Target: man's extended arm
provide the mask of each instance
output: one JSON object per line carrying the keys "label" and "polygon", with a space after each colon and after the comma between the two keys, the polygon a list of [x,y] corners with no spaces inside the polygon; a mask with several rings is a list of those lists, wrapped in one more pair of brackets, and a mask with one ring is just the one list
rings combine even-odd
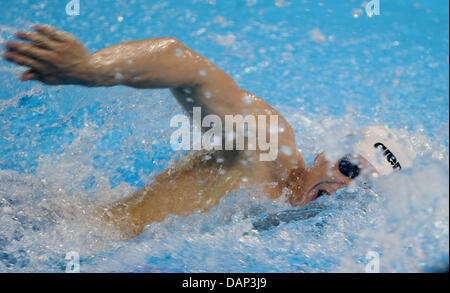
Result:
{"label": "man's extended arm", "polygon": [[279,143],[295,149],[295,143],[293,130],[282,116],[262,99],[240,88],[230,76],[207,59],[184,45],[176,39],[168,37],[134,41],[117,44],[90,54],[74,36],[45,25],[37,25],[34,32],[18,32],[17,37],[31,43],[17,42],[6,42],[7,51],[3,54],[7,60],[22,65],[30,67],[22,76],[22,80],[36,80],[49,84],[77,84],[87,86],[106,86],[123,85],[139,88],[169,88],[182,106],[190,113],[194,106],[201,107],[203,116],[210,114],[218,115],[224,121],[224,115],[278,115],[279,126],[287,131],[279,132]]}
{"label": "man's extended arm", "polygon": [[3,54],[6,59],[17,64],[31,67],[22,76],[22,80],[36,80],[49,84],[77,84],[87,86],[106,86],[123,85],[139,88],[169,88],[180,103],[188,113],[192,113],[193,107],[201,107],[201,112],[203,116],[214,114],[221,118],[224,126],[225,115],[278,115],[279,129],[285,129],[278,133],[278,144],[292,149],[290,153],[280,152],[277,159],[281,166],[288,167],[296,164],[300,157],[295,145],[294,132],[284,117],[262,99],[240,88],[230,76],[207,59],[184,45],[176,39],[168,37],[134,41],[117,44],[90,54],[78,40],[72,35],[55,29],[46,25],[37,25],[34,32],[18,32],[17,37],[30,43],[18,42],[6,42],[7,51]]}
{"label": "man's extended arm", "polygon": [[[69,34],[44,25],[39,25],[35,27],[36,32],[18,32],[17,37],[31,43],[15,42],[9,42],[5,45],[8,50],[4,55],[7,60],[31,68],[22,75],[22,80],[38,80],[47,84],[77,84],[87,86],[104,86],[125,85],[137,88],[170,88],[177,99],[189,111],[194,106],[201,106],[206,113],[213,113],[221,116],[225,114],[236,114],[250,107],[245,99],[246,92],[241,89],[231,77],[207,59],[190,49],[174,38],[158,38],[121,43],[90,54],[76,38]],[[250,108],[271,108],[265,102],[253,95],[248,95],[257,105],[253,104]]]}

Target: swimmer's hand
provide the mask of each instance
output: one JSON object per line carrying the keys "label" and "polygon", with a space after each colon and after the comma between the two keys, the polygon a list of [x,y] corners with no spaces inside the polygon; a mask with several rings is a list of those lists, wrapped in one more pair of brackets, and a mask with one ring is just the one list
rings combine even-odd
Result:
{"label": "swimmer's hand", "polygon": [[21,31],[17,33],[17,38],[30,42],[28,43],[11,41],[4,44],[7,50],[4,54],[4,58],[11,62],[31,68],[22,74],[21,81],[37,80],[49,85],[64,84],[77,84],[89,86],[89,81],[92,80],[92,71],[89,64],[90,54],[86,48],[72,35],[55,29],[46,25],[35,25],[35,32],[27,32]]}

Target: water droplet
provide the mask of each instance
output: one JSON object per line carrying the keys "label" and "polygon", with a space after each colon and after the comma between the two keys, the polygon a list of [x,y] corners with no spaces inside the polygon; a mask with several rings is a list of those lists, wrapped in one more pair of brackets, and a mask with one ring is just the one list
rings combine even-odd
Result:
{"label": "water droplet", "polygon": [[311,30],[310,35],[312,40],[318,43],[322,43],[326,41],[326,37],[323,35],[319,28],[313,28],[315,29]]}
{"label": "water droplet", "polygon": [[183,55],[183,50],[181,48],[177,48],[175,51],[176,56],[180,56],[179,57]]}
{"label": "water droplet", "polygon": [[217,16],[214,20],[214,23],[220,24],[218,23],[223,23],[225,22],[225,18],[221,16]]}
{"label": "water droplet", "polygon": [[356,8],[352,10],[352,14],[354,18],[358,18],[363,14],[363,10],[359,8]]}
{"label": "water droplet", "polygon": [[284,60],[288,60],[292,59],[292,54],[288,52],[284,52],[283,54],[282,52],[282,57]]}
{"label": "water droplet", "polygon": [[249,95],[244,95],[243,100],[245,104],[249,105],[253,103],[253,101],[252,97],[248,96]]}
{"label": "water droplet", "polygon": [[226,35],[218,35],[216,39],[216,40],[219,45],[226,46],[230,46],[234,44],[236,40],[236,38],[233,33],[229,33]]}
{"label": "water droplet", "polygon": [[285,145],[282,145],[280,149],[281,149],[281,152],[289,156],[290,156],[294,153],[293,152],[292,148],[289,147]]}
{"label": "water droplet", "polygon": [[279,7],[287,7],[291,5],[291,3],[284,0],[276,0],[275,3],[276,6]]}

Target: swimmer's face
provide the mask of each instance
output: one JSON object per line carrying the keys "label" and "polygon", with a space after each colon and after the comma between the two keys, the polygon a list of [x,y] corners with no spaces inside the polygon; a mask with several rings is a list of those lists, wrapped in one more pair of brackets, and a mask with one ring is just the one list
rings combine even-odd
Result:
{"label": "swimmer's face", "polygon": [[302,206],[324,195],[331,195],[339,189],[348,186],[352,181],[363,177],[367,178],[368,171],[372,172],[374,171],[367,160],[366,160],[361,156],[346,156],[334,163],[327,160],[324,153],[320,153],[316,158],[313,165],[308,168],[301,174],[296,182],[292,182],[290,186],[293,192],[289,198],[290,204]]}

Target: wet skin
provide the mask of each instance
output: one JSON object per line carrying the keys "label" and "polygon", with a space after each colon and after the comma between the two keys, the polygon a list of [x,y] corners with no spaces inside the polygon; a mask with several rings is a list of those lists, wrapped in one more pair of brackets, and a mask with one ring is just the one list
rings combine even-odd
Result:
{"label": "wet skin", "polygon": [[207,154],[199,152],[181,160],[176,167],[167,169],[154,178],[154,182],[120,201],[97,209],[100,219],[120,228],[126,239],[140,235],[146,224],[156,221],[162,221],[169,214],[184,216],[198,210],[205,212],[219,203],[221,197],[231,190],[258,185],[263,187],[270,198],[278,198],[284,193],[292,206],[302,206],[322,195],[330,195],[339,189],[349,185],[352,180],[340,172],[338,162],[329,162],[323,153],[318,155],[313,165],[307,168],[304,161],[295,144],[294,131],[282,115],[260,98],[240,88],[231,77],[207,59],[185,46],[177,39],[168,37],[134,41],[117,44],[91,54],[74,36],[45,25],[37,25],[32,32],[18,32],[16,37],[24,41],[11,41],[6,43],[5,59],[16,64],[28,67],[21,77],[22,81],[35,80],[50,85],[74,84],[92,87],[123,85],[138,88],[168,88],[189,114],[194,106],[202,107],[202,115],[215,114],[223,120],[225,115],[278,115],[279,125],[278,145],[289,148],[291,152],[279,152],[275,161],[263,162],[257,159],[262,150],[248,151],[218,151]]}

